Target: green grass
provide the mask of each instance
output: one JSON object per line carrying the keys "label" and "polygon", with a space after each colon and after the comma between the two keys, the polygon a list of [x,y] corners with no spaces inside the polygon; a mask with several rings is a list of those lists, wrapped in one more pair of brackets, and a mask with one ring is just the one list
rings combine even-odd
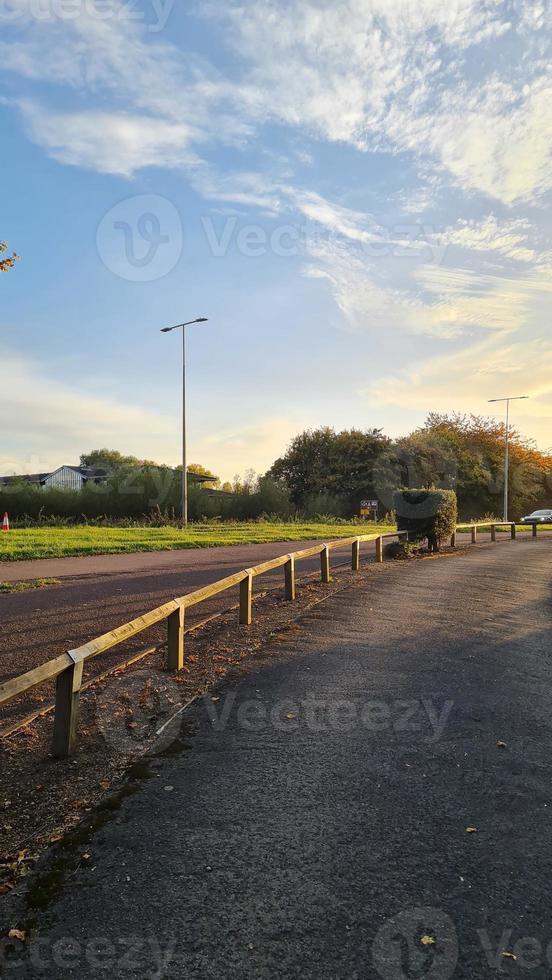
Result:
{"label": "green grass", "polygon": [[236,523],[218,526],[205,524],[192,525],[185,531],[170,527],[162,528],[106,528],[86,526],[67,528],[44,528],[14,529],[0,536],[0,561],[9,561],[74,556],[188,549],[228,545],[307,540],[327,540],[363,534],[380,533],[395,529],[384,524],[309,524]]}
{"label": "green grass", "polygon": [[15,582],[0,583],[0,594],[8,594],[43,588],[53,585],[58,584],[60,580],[53,578],[40,578],[34,580]]}

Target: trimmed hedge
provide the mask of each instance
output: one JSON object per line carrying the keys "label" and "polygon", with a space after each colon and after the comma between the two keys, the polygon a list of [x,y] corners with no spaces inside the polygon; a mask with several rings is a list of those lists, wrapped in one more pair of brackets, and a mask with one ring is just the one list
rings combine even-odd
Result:
{"label": "trimmed hedge", "polygon": [[456,493],[452,490],[430,489],[402,489],[395,492],[394,501],[398,530],[405,530],[409,532],[409,541],[418,541],[427,539],[430,551],[439,551],[441,541],[454,532],[458,519],[458,510]]}

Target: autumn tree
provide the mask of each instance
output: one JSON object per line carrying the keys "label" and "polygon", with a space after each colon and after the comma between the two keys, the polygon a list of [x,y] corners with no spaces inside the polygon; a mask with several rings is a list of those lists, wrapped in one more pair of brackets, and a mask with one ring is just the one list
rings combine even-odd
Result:
{"label": "autumn tree", "polygon": [[[396,442],[397,455],[404,465],[410,459],[418,472],[413,480],[409,480],[403,465],[403,485],[447,488],[456,490],[462,519],[481,517],[487,514],[501,515],[504,484],[505,425],[491,418],[457,413],[448,414],[430,413],[423,427]],[[552,455],[538,450],[534,442],[524,438],[513,428],[510,432],[510,501],[512,516],[518,517],[538,504],[548,502],[551,493]]]}
{"label": "autumn tree", "polygon": [[[202,486],[207,489],[220,489],[220,481],[219,477],[212,473],[213,472],[200,464],[196,463],[191,464],[187,465],[187,470],[188,474],[192,473],[197,475],[210,477],[209,482],[203,482]],[[178,469],[182,470],[181,465]]]}
{"label": "autumn tree", "polygon": [[0,272],[6,272],[13,267],[20,257],[14,252],[10,255],[2,257],[4,253],[8,251],[8,246],[6,242],[0,241]]}

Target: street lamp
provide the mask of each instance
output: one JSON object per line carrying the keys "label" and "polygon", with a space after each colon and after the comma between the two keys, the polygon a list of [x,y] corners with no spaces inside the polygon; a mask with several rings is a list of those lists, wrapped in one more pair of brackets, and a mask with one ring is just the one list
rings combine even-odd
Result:
{"label": "street lamp", "polygon": [[505,463],[504,486],[504,521],[508,522],[509,494],[509,439],[510,431],[509,426],[510,404],[511,401],[528,399],[531,396],[516,396],[512,397],[496,399],[490,399],[488,403],[497,403],[506,402],[506,422],[505,445]]}
{"label": "street lamp", "polygon": [[174,330],[182,328],[183,353],[182,362],[182,519],[185,527],[188,522],[188,502],[187,479],[186,448],[186,356],[185,333],[185,327],[190,324],[207,322],[208,318],[202,317],[190,321],[161,329],[161,333],[168,333]]}

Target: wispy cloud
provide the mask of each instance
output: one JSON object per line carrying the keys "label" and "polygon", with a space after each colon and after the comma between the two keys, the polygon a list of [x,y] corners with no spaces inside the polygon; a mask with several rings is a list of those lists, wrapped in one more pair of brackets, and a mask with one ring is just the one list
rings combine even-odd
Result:
{"label": "wispy cloud", "polygon": [[366,388],[365,395],[369,404],[399,407],[406,411],[460,411],[491,414],[487,400],[493,397],[501,397],[509,392],[528,394],[531,399],[516,406],[517,425],[526,433],[531,432],[543,448],[551,447],[552,414],[552,344],[539,341],[512,340],[506,343],[491,335],[459,352],[435,357],[431,361],[415,364],[400,373],[389,374],[375,381]]}
{"label": "wispy cloud", "polygon": [[[29,456],[33,461],[33,468],[41,469],[76,460],[81,452],[102,445],[119,445],[129,452],[176,462],[173,421],[162,415],[105,395],[97,395],[50,376],[45,368],[34,362],[4,351],[2,361],[2,384],[0,388],[0,416],[11,421],[3,430],[2,450],[5,466],[12,459],[14,469],[27,466]],[[26,447],[26,454],[22,455],[22,447]],[[69,458],[61,458],[61,451]]]}
{"label": "wispy cloud", "polygon": [[532,231],[531,225],[527,219],[519,219],[502,222],[491,214],[482,219],[476,220],[461,220],[454,226],[449,227],[444,232],[434,235],[438,242],[447,246],[451,245],[471,251],[486,252],[493,252],[524,263],[535,261],[538,257],[536,250],[528,247],[527,243]]}
{"label": "wispy cloud", "polygon": [[[424,160],[430,156],[461,189],[482,192],[509,205],[537,198],[552,186],[550,155],[552,119],[548,110],[551,93],[539,33],[549,17],[549,7],[521,0],[511,10],[494,0],[407,0],[340,0],[330,6],[315,0],[293,0],[284,6],[261,0],[254,3],[205,3],[198,8],[218,28],[225,24],[225,39],[240,59],[224,76],[206,59],[145,33],[144,25],[116,17],[103,22],[82,13],[75,20],[19,25],[13,40],[0,45],[3,67],[33,80],[44,80],[84,92],[98,104],[102,92],[109,92],[118,110],[132,116],[156,117],[157,128],[170,133],[169,139],[146,140],[145,128],[137,125],[133,139],[146,147],[142,162],[138,153],[125,158],[130,171],[162,162],[166,152],[168,165],[186,164],[189,145],[254,138],[256,130],[270,119],[325,140],[344,142],[362,150],[386,148],[394,152],[408,151]],[[79,120],[74,109],[66,115],[42,103],[43,126],[31,128],[31,135],[49,151],[68,162],[90,164],[94,115]],[[487,77],[473,65],[472,50],[497,45],[508,34],[508,58]],[[97,129],[101,170],[109,170],[108,143]],[[113,172],[120,172],[120,147],[117,139],[113,149]]]}

